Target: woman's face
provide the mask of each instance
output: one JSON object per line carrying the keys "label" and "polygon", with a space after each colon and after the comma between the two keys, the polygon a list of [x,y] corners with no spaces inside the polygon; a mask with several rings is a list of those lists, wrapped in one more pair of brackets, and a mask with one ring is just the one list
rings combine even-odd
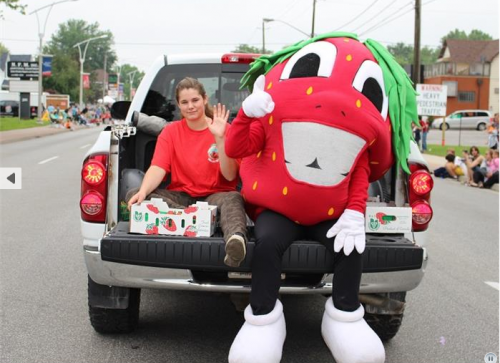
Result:
{"label": "woman's face", "polygon": [[479,153],[477,149],[473,148],[471,148],[471,153],[473,157],[474,157],[478,156]]}
{"label": "woman's face", "polygon": [[189,89],[184,89],[179,92],[179,98],[178,102],[181,113],[184,118],[189,121],[193,121],[204,120],[205,112],[205,105],[207,101],[196,89],[192,88],[187,88]]}

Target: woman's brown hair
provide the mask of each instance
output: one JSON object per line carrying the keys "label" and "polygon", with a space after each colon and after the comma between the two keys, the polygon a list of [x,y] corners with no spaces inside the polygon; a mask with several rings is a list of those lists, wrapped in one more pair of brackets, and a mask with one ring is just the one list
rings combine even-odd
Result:
{"label": "woman's brown hair", "polygon": [[[176,87],[176,99],[179,103],[179,95],[180,91],[187,89],[193,89],[197,90],[200,95],[205,99],[207,98],[206,92],[202,83],[197,80],[196,78],[186,77],[179,82]],[[210,118],[213,118],[213,111],[211,107],[208,102],[205,105],[205,115]]]}

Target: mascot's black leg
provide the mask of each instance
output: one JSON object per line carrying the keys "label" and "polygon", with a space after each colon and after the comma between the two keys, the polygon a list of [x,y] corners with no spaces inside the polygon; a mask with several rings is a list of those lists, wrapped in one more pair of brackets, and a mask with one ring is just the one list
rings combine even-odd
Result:
{"label": "mascot's black leg", "polygon": [[252,263],[252,288],[250,298],[250,304],[244,311],[245,322],[236,337],[231,347],[229,355],[229,363],[279,363],[281,359],[283,346],[286,335],[286,327],[282,305],[278,298],[281,277],[282,263],[282,256],[291,243],[299,237],[302,228],[282,215],[269,211],[264,211],[257,219],[255,226],[256,245],[253,252]]}
{"label": "mascot's black leg", "polygon": [[363,318],[365,309],[359,304],[359,290],[362,271],[362,256],[354,249],[347,257],[342,249],[336,254],[333,249],[334,238],[330,239],[326,238],[326,233],[336,221],[328,221],[309,228],[315,239],[321,242],[334,256],[334,271],[332,297],[325,302],[325,312],[323,317],[321,330],[324,340],[334,357],[336,362],[349,363],[381,363],[385,361],[385,350],[380,339],[368,325]]}

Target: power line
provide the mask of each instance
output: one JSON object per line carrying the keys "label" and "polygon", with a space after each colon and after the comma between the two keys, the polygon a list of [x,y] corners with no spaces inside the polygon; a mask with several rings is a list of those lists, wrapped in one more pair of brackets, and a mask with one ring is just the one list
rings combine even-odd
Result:
{"label": "power line", "polygon": [[351,32],[354,32],[359,29],[366,25],[374,19],[378,17],[383,13],[390,8],[390,6],[396,2],[398,0],[395,0],[385,7],[379,12],[372,17],[366,21],[361,25],[351,30]]}
{"label": "power line", "polygon": [[367,11],[380,0],[376,0],[371,4],[370,4],[366,9],[344,24],[336,29],[332,30],[335,31],[337,31],[343,28],[347,25],[348,25],[353,21],[360,18],[361,16],[362,15]]}
{"label": "power line", "polygon": [[[385,18],[380,22],[376,24],[370,28],[358,35],[363,35],[372,30],[375,30],[383,26],[388,24],[393,21],[401,17],[414,10],[414,8],[413,7],[409,9],[405,12],[396,16],[393,18],[385,22],[384,21],[390,17],[396,14],[404,8],[409,5],[413,3],[411,2],[410,2],[389,16]],[[426,5],[433,2],[438,0],[430,0],[422,4],[422,6]]]}
{"label": "power line", "polygon": [[359,34],[360,36],[376,28],[379,28],[380,26],[388,24],[388,23],[393,21],[411,11],[413,11],[413,7],[412,7],[407,11],[402,14],[398,15],[392,19],[388,20],[386,19],[388,19],[402,11],[405,8],[409,5],[412,6],[412,2],[408,3],[377,23],[368,29]]}

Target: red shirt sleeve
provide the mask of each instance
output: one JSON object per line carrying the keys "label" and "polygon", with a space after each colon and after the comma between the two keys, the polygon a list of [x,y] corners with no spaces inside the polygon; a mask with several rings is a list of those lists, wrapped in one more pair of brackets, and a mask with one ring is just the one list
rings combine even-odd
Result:
{"label": "red shirt sleeve", "polygon": [[163,169],[168,173],[172,172],[171,171],[171,166],[173,151],[173,145],[170,125],[166,125],[158,137],[154,153],[151,164],[159,167]]}
{"label": "red shirt sleeve", "polygon": [[242,158],[254,154],[263,149],[265,140],[265,132],[261,122],[257,119],[247,117],[241,108],[237,116],[233,121],[226,135],[225,146],[225,151],[228,157],[235,158]]}
{"label": "red shirt sleeve", "polygon": [[368,196],[369,178],[370,172],[368,154],[366,150],[360,157],[352,175],[349,186],[349,199],[346,208],[347,209],[358,211],[363,214],[365,213],[366,203]]}

